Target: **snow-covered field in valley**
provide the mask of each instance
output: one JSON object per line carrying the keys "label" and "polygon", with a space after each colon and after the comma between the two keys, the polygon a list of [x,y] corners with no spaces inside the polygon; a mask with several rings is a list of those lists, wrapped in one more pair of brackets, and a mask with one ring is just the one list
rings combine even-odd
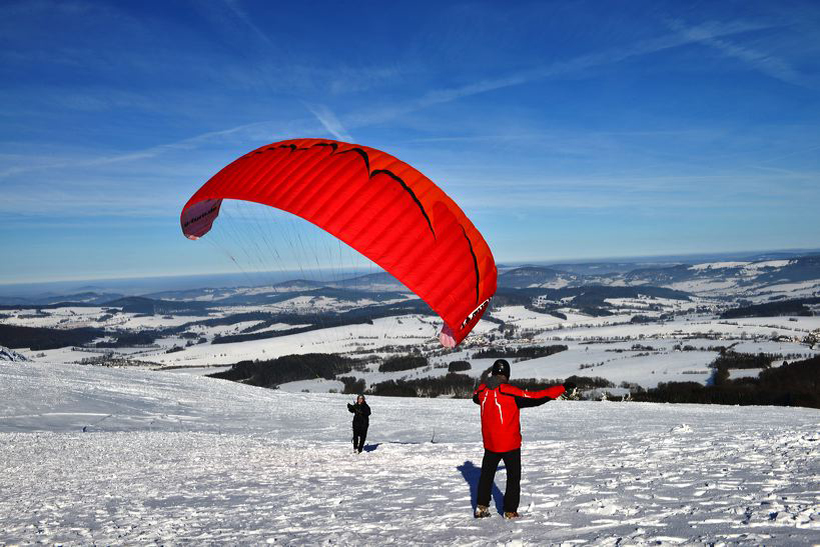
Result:
{"label": "snow-covered field in valley", "polygon": [[[373,413],[366,453],[353,455],[350,443],[350,416],[345,407],[351,396],[268,390],[189,374],[57,364],[3,362],[0,371],[0,544],[356,544],[534,544],[651,545],[682,544],[811,545],[820,541],[820,411],[800,408],[738,407],[573,401],[557,401],[522,412],[524,441],[521,520],[505,521],[497,514],[479,522],[471,517],[482,454],[478,409],[470,400],[369,398]],[[504,471],[498,472],[495,493],[504,490]]]}

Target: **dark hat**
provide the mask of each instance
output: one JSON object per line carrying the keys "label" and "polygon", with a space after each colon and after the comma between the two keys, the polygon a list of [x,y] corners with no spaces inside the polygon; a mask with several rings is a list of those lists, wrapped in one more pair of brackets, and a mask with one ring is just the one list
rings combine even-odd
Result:
{"label": "dark hat", "polygon": [[502,375],[508,378],[510,377],[510,365],[506,360],[502,359],[497,359],[492,366],[491,373],[493,375]]}

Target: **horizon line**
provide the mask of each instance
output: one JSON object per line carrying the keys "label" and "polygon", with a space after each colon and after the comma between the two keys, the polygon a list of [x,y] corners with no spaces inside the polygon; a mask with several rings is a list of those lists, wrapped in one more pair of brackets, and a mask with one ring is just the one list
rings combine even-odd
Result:
{"label": "horizon line", "polygon": [[[693,257],[714,257],[753,254],[778,253],[805,253],[809,255],[820,252],[820,248],[781,248],[779,249],[764,249],[683,253],[607,256],[581,257],[567,257],[551,259],[497,260],[496,265],[508,266],[575,264],[585,264],[601,262],[623,262],[654,259],[680,263],[680,258]],[[288,273],[301,274],[334,269],[332,268],[313,268],[306,270],[295,267],[291,270],[246,270],[218,271],[202,273],[178,273],[135,275],[89,278],[82,277],[55,279],[51,280],[0,282],[0,288],[8,289],[36,285],[115,282],[165,280],[217,276],[247,276],[251,274],[276,274],[280,275]],[[351,273],[357,272],[358,268],[350,268]]]}

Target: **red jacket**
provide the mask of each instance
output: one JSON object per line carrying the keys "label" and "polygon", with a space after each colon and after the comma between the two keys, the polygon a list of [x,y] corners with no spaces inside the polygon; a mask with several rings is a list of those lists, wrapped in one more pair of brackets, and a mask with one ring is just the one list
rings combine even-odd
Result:
{"label": "red jacket", "polygon": [[501,381],[498,376],[491,376],[485,384],[481,384],[474,392],[473,401],[481,406],[482,435],[485,449],[489,451],[499,453],[519,449],[522,442],[519,417],[519,409],[539,405],[558,397],[565,392],[564,387],[559,385],[538,391],[526,391]]}

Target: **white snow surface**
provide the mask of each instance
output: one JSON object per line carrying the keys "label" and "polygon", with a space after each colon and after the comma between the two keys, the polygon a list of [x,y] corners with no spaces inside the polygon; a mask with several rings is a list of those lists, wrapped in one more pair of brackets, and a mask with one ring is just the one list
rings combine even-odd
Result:
{"label": "white snow surface", "polygon": [[[470,400],[368,398],[373,411],[366,452],[354,456],[350,444],[350,415],[344,406],[353,396],[283,392],[186,374],[59,364],[3,363],[0,372],[0,544],[322,544],[365,545],[397,544],[520,545],[526,544],[657,545],[685,544],[808,545],[820,541],[820,412],[815,409],[557,401],[521,412],[524,439],[521,520],[505,521],[497,513],[485,520],[471,518],[482,453],[478,409]],[[504,488],[504,470],[496,476],[495,496]]]}

